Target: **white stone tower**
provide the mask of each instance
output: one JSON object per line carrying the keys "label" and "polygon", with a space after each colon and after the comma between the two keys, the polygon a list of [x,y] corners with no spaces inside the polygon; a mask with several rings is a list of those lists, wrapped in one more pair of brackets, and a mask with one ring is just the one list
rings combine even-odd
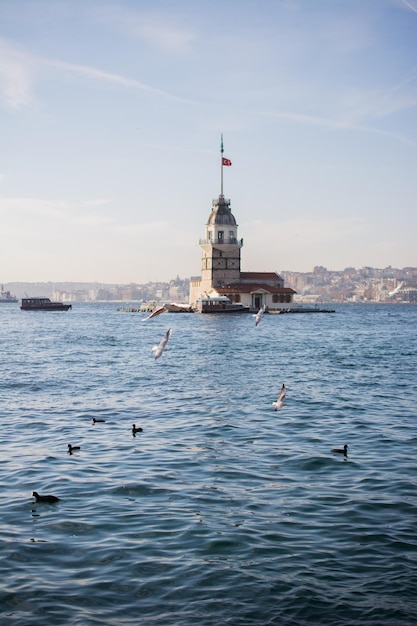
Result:
{"label": "white stone tower", "polygon": [[200,291],[201,295],[215,288],[222,287],[240,280],[240,269],[241,257],[240,252],[244,241],[238,239],[238,226],[230,208],[230,200],[225,199],[223,192],[223,167],[231,166],[231,161],[223,157],[223,135],[221,141],[221,189],[219,197],[212,201],[212,209],[205,227],[205,238],[200,240],[199,244],[202,250],[202,257]]}

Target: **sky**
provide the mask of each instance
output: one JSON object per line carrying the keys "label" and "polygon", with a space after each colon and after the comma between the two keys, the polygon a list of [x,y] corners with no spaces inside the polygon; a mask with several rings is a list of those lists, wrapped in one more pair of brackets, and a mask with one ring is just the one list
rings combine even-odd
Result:
{"label": "sky", "polygon": [[336,271],[349,267],[417,267],[417,0],[178,0],[0,0],[0,283],[35,281],[94,281],[110,283],[141,283],[199,276],[201,263],[200,241],[214,200],[221,193],[220,140],[223,133],[225,155],[233,164],[224,168],[224,191],[243,237],[242,271],[312,271],[317,264]]}

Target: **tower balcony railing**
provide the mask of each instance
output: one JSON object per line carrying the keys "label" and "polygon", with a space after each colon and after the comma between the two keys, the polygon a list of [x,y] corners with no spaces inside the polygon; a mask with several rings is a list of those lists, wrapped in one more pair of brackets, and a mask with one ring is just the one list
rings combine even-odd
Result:
{"label": "tower balcony railing", "polygon": [[243,239],[242,237],[239,241],[238,239],[233,237],[233,238],[211,239],[200,239],[199,241],[199,245],[210,244],[217,246],[220,245],[228,245],[232,244],[236,245],[243,246]]}
{"label": "tower balcony railing", "polygon": [[219,204],[222,204],[230,207],[231,201],[230,199],[226,199],[223,195],[220,195],[219,197],[212,200],[212,205],[215,206],[219,206]]}

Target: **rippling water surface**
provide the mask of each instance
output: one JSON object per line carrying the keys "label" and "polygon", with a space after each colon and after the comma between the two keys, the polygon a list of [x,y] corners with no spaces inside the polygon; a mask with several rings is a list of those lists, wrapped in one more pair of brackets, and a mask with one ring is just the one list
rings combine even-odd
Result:
{"label": "rippling water surface", "polygon": [[[164,314],[142,324],[140,314],[118,312],[114,304],[77,304],[68,313],[21,312],[17,305],[0,306],[0,478],[1,484],[0,621],[1,625],[194,625],[415,624],[417,611],[417,521],[416,422],[417,306],[340,306],[334,314],[265,316],[256,329],[252,315],[217,317],[187,314]],[[156,362],[151,351],[169,327],[173,329],[168,351]],[[32,491],[58,495],[58,504],[35,503]],[[271,405],[284,382],[288,397],[278,413]],[[331,454],[331,448],[349,445],[349,456]],[[81,450],[68,455],[67,444],[80,445]],[[133,437],[131,424],[144,428]],[[106,420],[93,425],[92,418]]]}

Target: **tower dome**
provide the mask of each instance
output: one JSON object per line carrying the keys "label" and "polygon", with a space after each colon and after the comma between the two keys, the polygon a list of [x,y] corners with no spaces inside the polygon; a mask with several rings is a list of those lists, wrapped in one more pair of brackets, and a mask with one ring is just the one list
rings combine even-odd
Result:
{"label": "tower dome", "polygon": [[222,225],[237,226],[236,220],[231,211],[230,206],[230,200],[226,200],[223,195],[220,195],[218,199],[213,200],[212,209],[207,222],[207,226]]}

